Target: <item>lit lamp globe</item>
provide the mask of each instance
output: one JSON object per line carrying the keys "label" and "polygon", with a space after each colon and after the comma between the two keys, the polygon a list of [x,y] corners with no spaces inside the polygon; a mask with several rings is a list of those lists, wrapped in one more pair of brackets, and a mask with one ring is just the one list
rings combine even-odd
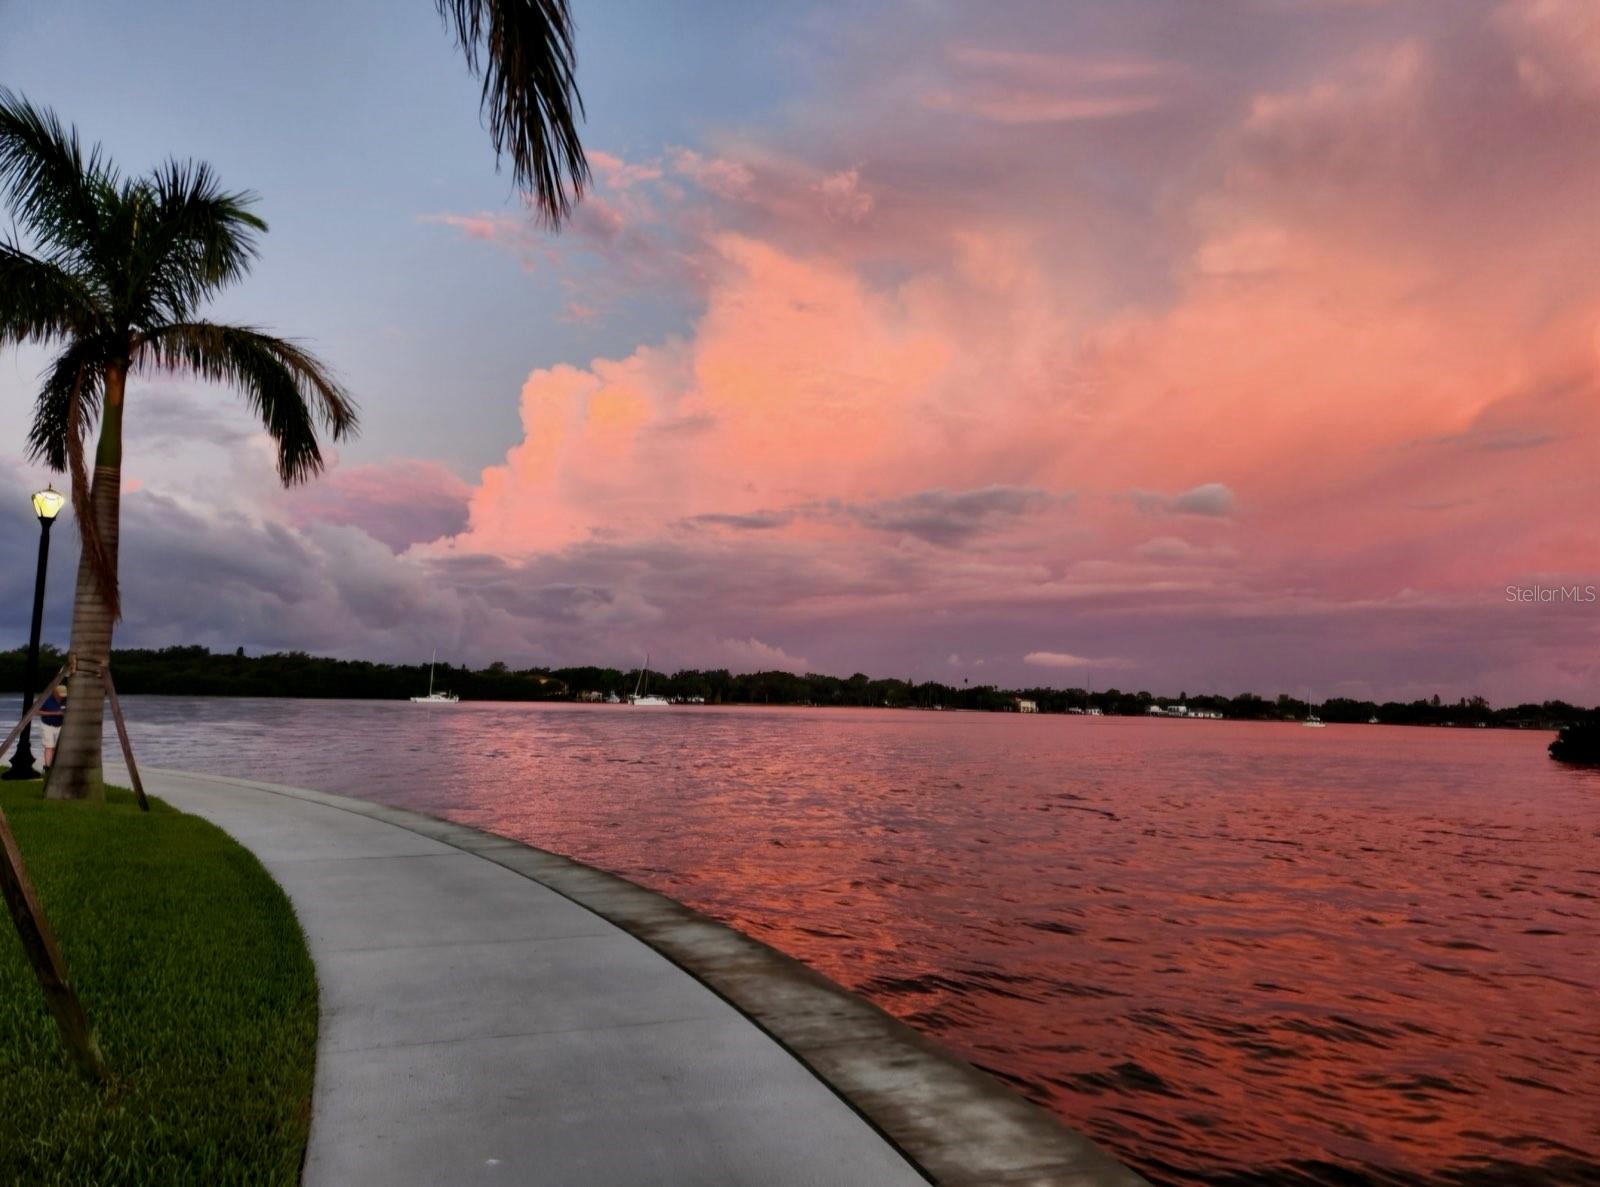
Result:
{"label": "lit lamp globe", "polygon": [[49,526],[67,502],[65,496],[51,487],[33,494],[32,503],[35,513],[42,525]]}

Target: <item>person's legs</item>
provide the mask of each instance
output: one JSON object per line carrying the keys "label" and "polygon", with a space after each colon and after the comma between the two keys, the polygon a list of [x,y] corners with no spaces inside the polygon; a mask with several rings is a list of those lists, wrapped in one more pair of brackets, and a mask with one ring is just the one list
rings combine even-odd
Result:
{"label": "person's legs", "polygon": [[41,725],[43,748],[42,770],[48,771],[52,765],[60,730],[60,726]]}

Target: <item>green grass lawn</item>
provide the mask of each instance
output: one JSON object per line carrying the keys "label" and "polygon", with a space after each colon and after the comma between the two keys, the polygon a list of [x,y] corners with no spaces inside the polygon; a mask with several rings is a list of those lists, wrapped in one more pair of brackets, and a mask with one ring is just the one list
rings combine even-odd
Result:
{"label": "green grass lawn", "polygon": [[39,782],[0,783],[2,803],[113,1076],[109,1089],[88,1084],[64,1052],[7,914],[0,930],[0,1184],[289,1184],[297,1182],[307,1136],[317,1023],[316,979],[302,933],[284,894],[251,854],[213,825],[153,800],[150,814],[139,813],[129,792],[109,788],[106,806],[44,800]]}

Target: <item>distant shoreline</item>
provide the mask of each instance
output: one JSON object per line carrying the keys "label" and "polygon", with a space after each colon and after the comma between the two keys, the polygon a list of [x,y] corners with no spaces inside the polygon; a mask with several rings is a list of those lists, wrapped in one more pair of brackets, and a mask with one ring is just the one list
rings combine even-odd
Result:
{"label": "distant shoreline", "polygon": [[[1189,717],[1296,722],[1313,712],[1328,724],[1424,725],[1445,728],[1491,728],[1552,731],[1595,715],[1593,710],[1555,700],[1495,709],[1483,697],[1380,702],[1335,697],[1312,704],[1282,693],[1270,699],[1253,693],[1160,695],[1141,690],[1036,687],[1007,689],[991,685],[949,685],[936,681],[767,671],[735,674],[724,669],[679,671],[671,674],[595,666],[513,669],[500,662],[476,671],[442,662],[434,674],[436,686],[470,703],[591,702],[622,699],[639,688],[681,704],[887,709],[1124,717]],[[395,665],[282,652],[256,656],[187,647],[113,650],[111,666],[122,695],[402,701],[429,689],[429,664]],[[20,648],[0,653],[0,684],[20,701],[26,652]],[[47,647],[39,659],[42,680],[61,665],[61,652]]]}
{"label": "distant shoreline", "polygon": [[[759,710],[808,709],[862,710],[878,712],[931,713],[970,716],[1005,714],[1005,710],[923,708],[914,706],[739,702],[711,704],[675,702],[667,707],[675,709]],[[241,694],[162,692],[143,692],[124,696],[185,699],[248,700],[253,699],[385,704],[409,704],[409,697],[392,697],[245,693]],[[1327,724],[1468,730],[1479,728],[1511,732],[1559,732],[1561,725],[1486,723],[1482,728],[1469,723],[1439,722],[1379,722],[1331,722]],[[462,699],[456,705],[565,705],[590,710],[631,708],[624,703],[586,702],[571,698],[519,699]],[[1163,715],[1110,713],[1100,715],[1099,720],[1199,721],[1203,719]],[[1298,727],[1304,722],[1295,718],[1221,718],[1213,720]],[[1018,716],[1063,717],[1088,717],[1082,713],[1050,712]],[[0,694],[20,698],[20,687]]]}

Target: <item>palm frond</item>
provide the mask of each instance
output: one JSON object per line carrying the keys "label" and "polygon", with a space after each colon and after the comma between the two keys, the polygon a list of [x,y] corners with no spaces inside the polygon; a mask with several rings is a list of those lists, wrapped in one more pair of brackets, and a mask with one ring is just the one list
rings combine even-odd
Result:
{"label": "palm frond", "polygon": [[227,383],[241,391],[277,445],[279,476],[286,485],[301,482],[321,472],[324,465],[317,437],[318,421],[335,441],[355,434],[358,418],[354,403],[319,360],[296,344],[247,327],[226,326],[207,322],[187,322],[164,326],[142,335],[135,345],[135,364],[191,372],[209,380]]}
{"label": "palm frond", "polygon": [[249,209],[257,199],[252,193],[222,191],[209,164],[173,160],[156,170],[147,182],[148,214],[136,228],[130,269],[143,279],[141,305],[152,321],[185,321],[207,296],[243,278],[258,255],[256,234],[266,230],[266,223]]}
{"label": "palm frond", "polygon": [[30,340],[46,343],[69,336],[94,334],[97,325],[97,296],[88,280],[65,265],[32,256],[13,243],[0,241],[0,348]]}
{"label": "palm frond", "polygon": [[96,422],[101,404],[103,367],[101,353],[93,340],[79,339],[63,350],[44,373],[28,438],[28,454],[31,460],[42,462],[58,473],[68,467],[70,441],[75,437],[80,443]]}
{"label": "palm frond", "polygon": [[39,241],[39,249],[52,261],[93,259],[97,255],[101,236],[102,208],[107,196],[115,191],[117,176],[95,145],[85,153],[74,129],[66,128],[52,112],[40,110],[5,87],[0,87],[0,191],[7,193],[17,222]]}
{"label": "palm frond", "polygon": [[517,185],[531,192],[539,213],[551,227],[561,224],[583,193],[591,174],[576,126],[584,114],[575,79],[574,28],[567,0],[436,0],[437,9],[452,29],[470,70],[483,77],[481,104],[498,157],[509,152]]}

